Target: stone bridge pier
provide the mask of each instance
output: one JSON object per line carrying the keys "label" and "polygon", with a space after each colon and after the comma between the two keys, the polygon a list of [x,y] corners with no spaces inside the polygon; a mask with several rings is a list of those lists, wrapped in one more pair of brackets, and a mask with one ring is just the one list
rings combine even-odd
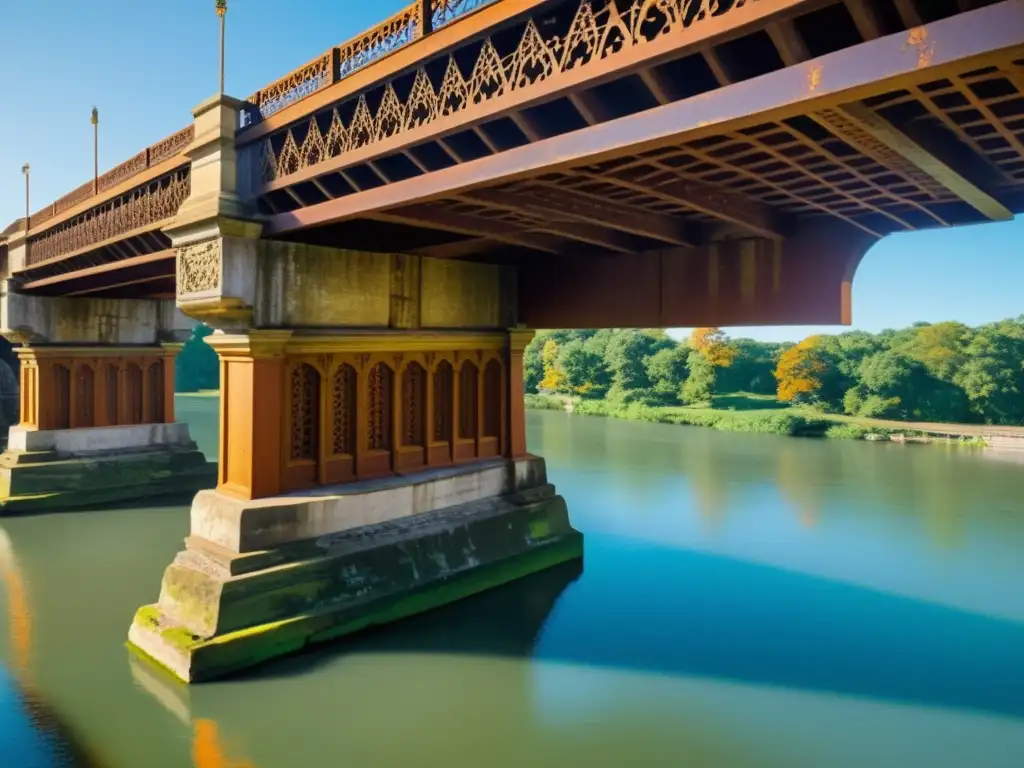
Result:
{"label": "stone bridge pier", "polygon": [[522,353],[532,334],[515,328],[515,275],[498,266],[266,240],[238,195],[232,135],[241,103],[219,96],[196,109],[192,191],[167,231],[177,250],[177,304],[183,312],[216,328],[207,341],[219,354],[221,370],[220,449],[216,489],[199,491],[191,508],[191,531],[183,550],[165,572],[157,603],[140,608],[129,631],[130,643],[187,682],[219,676],[309,644],[416,613],[582,555],[582,537],[571,527],[564,501],[547,481],[543,459],[526,453]]}
{"label": "stone bridge pier", "polygon": [[176,309],[173,301],[48,297],[20,294],[15,279],[0,282],[0,334],[17,345],[20,374],[20,424],[10,427],[7,448],[0,457],[0,507],[4,513],[65,508],[199,489],[212,481],[213,469],[189,437],[188,426],[174,419],[174,357],[193,323]]}

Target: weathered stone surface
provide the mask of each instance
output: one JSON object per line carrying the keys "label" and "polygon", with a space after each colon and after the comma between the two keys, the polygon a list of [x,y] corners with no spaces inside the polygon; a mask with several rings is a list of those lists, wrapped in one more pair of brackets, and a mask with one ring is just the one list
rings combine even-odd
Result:
{"label": "weathered stone surface", "polygon": [[[213,486],[216,481],[216,465],[207,461],[188,436],[187,426],[182,424],[82,430],[62,430],[60,434],[39,432],[25,443],[31,447],[40,446],[68,447],[67,435],[77,450],[8,450],[0,455],[0,515],[51,509],[72,509],[131,499],[192,492]],[[77,432],[106,433],[103,440],[96,441],[93,450],[79,440]],[[159,433],[160,440],[135,440],[151,433]],[[116,447],[118,435],[129,438],[122,447]]]}
{"label": "weathered stone surface", "polygon": [[236,553],[258,551],[297,541],[397,519],[407,516],[542,486],[546,483],[545,462],[535,456],[512,461],[496,460],[474,465],[469,472],[465,466],[430,470],[411,476],[390,477],[252,501],[235,499],[211,490],[196,495],[191,512],[191,529],[193,534]]}
{"label": "weathered stone surface", "polygon": [[240,554],[194,534],[166,571],[158,603],[139,609],[128,635],[130,643],[187,682],[206,680],[240,670],[284,653],[439,606],[557,564],[582,557],[582,536],[572,528],[564,501],[546,481],[537,485],[302,541],[287,541],[271,549]]}

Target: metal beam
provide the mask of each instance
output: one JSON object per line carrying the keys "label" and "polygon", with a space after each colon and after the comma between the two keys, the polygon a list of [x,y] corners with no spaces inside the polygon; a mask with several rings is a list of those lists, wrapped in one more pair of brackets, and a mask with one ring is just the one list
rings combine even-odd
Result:
{"label": "metal beam", "polygon": [[697,244],[697,239],[685,223],[667,215],[637,211],[621,206],[614,206],[595,202],[582,195],[541,189],[531,190],[527,193],[521,193],[482,189],[463,195],[464,199],[481,202],[485,205],[523,212],[535,217],[549,219],[552,215],[611,229],[680,246],[692,246]]}
{"label": "metal beam", "polygon": [[80,279],[111,271],[120,271],[136,266],[164,260],[174,260],[176,256],[176,249],[167,249],[161,251],[68,272],[28,282],[20,286],[20,290],[31,290],[51,285]]}
{"label": "metal beam", "polygon": [[[1013,213],[997,200],[958,173],[940,159],[922,147],[873,110],[858,102],[837,108],[847,117],[870,136],[898,154],[959,198],[993,221],[1008,221],[1014,218]],[[866,154],[873,155],[869,147],[857,147]],[[844,140],[852,140],[844,135]]]}
{"label": "metal beam", "polygon": [[615,174],[600,174],[585,172],[577,172],[582,176],[616,185],[639,193],[653,196],[685,207],[716,219],[738,225],[756,234],[772,238],[785,238],[794,226],[786,215],[745,195],[695,179],[683,179],[656,186],[647,185],[624,178]]}
{"label": "metal beam", "polygon": [[1003,50],[1024,46],[1024,3],[1008,0],[930,24],[925,29],[934,48],[925,66],[917,49],[907,45],[906,33],[892,35],[816,58],[813,89],[805,66],[790,67],[677,102],[517,148],[418,177],[268,218],[265,231],[268,235],[358,217],[385,208],[442,197],[480,187],[584,165],[697,138],[803,114],[885,92],[901,82],[932,79],[959,68],[997,60],[997,56],[1019,55]]}
{"label": "metal beam", "polygon": [[491,220],[452,211],[437,206],[415,205],[394,210],[374,212],[369,218],[379,221],[421,227],[493,240],[531,249],[554,254],[562,254],[562,249],[553,245],[549,239],[524,230],[522,227],[499,220]]}

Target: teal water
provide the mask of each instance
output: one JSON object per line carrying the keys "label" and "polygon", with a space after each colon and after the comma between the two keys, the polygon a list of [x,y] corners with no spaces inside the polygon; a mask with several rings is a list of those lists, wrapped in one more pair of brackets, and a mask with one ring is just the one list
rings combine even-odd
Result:
{"label": "teal water", "polygon": [[[156,598],[161,575],[188,532],[187,498],[147,506],[0,520],[0,766],[271,768],[298,766],[763,766],[1012,768],[1024,762],[1024,467],[968,449],[792,439],[591,418],[552,412],[529,412],[529,448],[547,458],[550,473],[586,538],[583,570],[571,566],[300,656],[276,661],[239,679],[185,689],[129,656],[122,643],[135,608]],[[205,452],[216,454],[216,399],[179,398],[178,409]]]}

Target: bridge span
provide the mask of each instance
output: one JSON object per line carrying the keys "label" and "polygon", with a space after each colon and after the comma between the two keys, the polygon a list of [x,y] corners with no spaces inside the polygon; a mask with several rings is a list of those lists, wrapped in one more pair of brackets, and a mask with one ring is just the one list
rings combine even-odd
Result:
{"label": "bridge span", "polygon": [[86,503],[202,485],[208,471],[173,412],[173,346],[197,319],[217,329],[208,341],[220,355],[222,390],[217,488],[196,495],[187,547],[167,570],[159,602],[139,610],[130,640],[187,681],[223,674],[285,651],[444,602],[581,553],[581,543],[538,458],[526,453],[521,355],[533,328],[849,323],[852,278],[865,251],[891,233],[1005,220],[1024,210],[1024,2],[1006,0],[420,0],[375,28],[324,53],[242,101],[219,93],[192,110],[194,123],[3,231],[0,332],[21,347],[21,419],[0,462],[6,509]]}

